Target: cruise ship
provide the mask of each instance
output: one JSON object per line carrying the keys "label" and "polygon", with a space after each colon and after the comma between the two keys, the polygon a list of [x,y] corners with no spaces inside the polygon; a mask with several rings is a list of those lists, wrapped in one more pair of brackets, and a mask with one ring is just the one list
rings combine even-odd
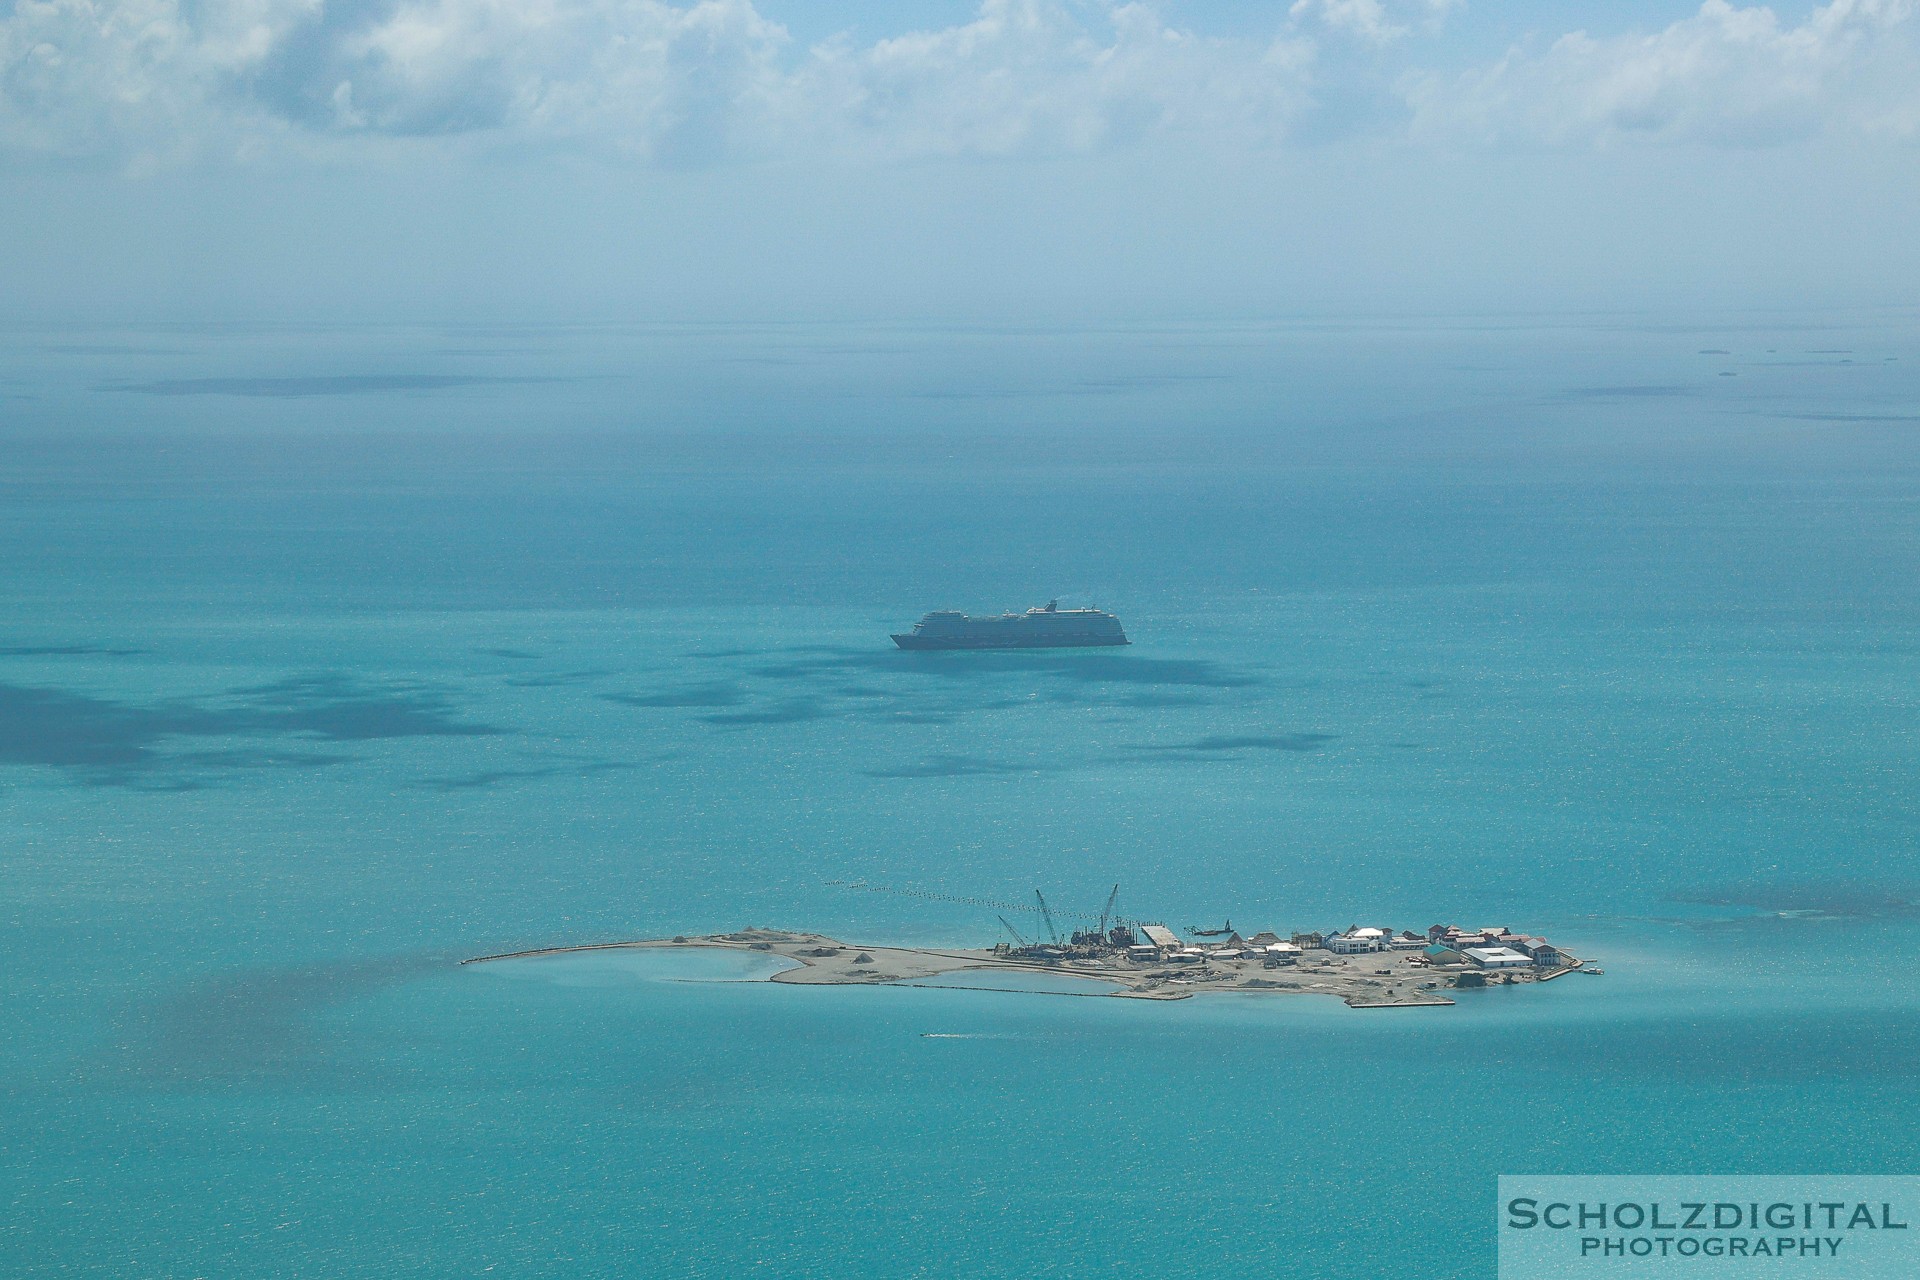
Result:
{"label": "cruise ship", "polygon": [[972,617],[956,611],[936,611],[926,614],[908,634],[896,634],[891,637],[902,650],[993,649],[1117,646],[1130,644],[1116,616],[1098,609],[1060,609],[1056,600],[1043,607],[1030,608],[1023,614],[1006,613],[998,616]]}

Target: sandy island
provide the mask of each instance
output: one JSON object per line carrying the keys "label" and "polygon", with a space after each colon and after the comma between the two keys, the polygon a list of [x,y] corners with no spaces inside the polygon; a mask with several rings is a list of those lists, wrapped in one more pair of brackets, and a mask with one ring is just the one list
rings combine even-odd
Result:
{"label": "sandy island", "polygon": [[1436,965],[1417,953],[1389,952],[1348,956],[1311,952],[1284,967],[1269,967],[1259,959],[1231,959],[1176,965],[1114,957],[1044,961],[1025,958],[1000,950],[901,948],[848,944],[820,934],[753,928],[723,934],[557,947],[478,957],[462,962],[468,964],[611,950],[721,948],[761,953],[796,961],[798,967],[774,973],[767,981],[796,985],[872,985],[924,980],[961,972],[1037,973],[1084,978],[1116,985],[1118,990],[1045,993],[1174,1001],[1211,990],[1335,996],[1354,1008],[1446,1006],[1456,1003],[1443,992],[1455,986],[1508,985],[1546,981],[1569,970],[1481,975],[1470,966]]}

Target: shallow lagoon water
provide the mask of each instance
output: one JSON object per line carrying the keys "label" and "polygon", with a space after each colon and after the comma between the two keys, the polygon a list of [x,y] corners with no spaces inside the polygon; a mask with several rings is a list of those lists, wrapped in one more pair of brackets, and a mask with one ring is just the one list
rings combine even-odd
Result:
{"label": "shallow lagoon water", "polygon": [[476,972],[515,980],[585,987],[626,987],[636,984],[666,982],[758,982],[795,966],[795,962],[722,948],[688,949],[653,950],[610,949],[487,961]]}
{"label": "shallow lagoon water", "polygon": [[[1916,395],[1912,330],[1829,318],[1818,323],[1208,330],[1101,333],[523,332],[479,362],[475,335],[408,332],[116,335],[8,348],[0,571],[15,607],[0,642],[0,782],[12,841],[0,868],[8,979],[3,1270],[18,1275],[1078,1275],[1115,1266],[1327,1274],[1486,1274],[1497,1172],[1900,1171],[1919,1140],[1914,716],[1920,488],[1908,439],[1879,419]],[[1598,959],[1608,976],[1472,994],[1450,1009],[1350,1011],[1328,998],[1207,995],[1169,1004],[977,990],[805,988],[729,980],[732,955],[671,976],[609,953],[487,971],[457,960],[521,948],[776,925],[872,943],[985,944],[996,914],[845,883],[1023,901],[1039,885],[1067,916],[1095,912],[1116,880],[1126,912],[1241,928],[1514,923]],[[931,606],[1009,608],[1091,588],[1137,639],[1124,655],[901,655],[883,639]],[[1855,364],[1777,353],[1846,347]]]}
{"label": "shallow lagoon water", "polygon": [[1022,994],[1100,996],[1122,989],[1119,984],[1103,981],[1094,976],[1077,976],[1069,974],[1037,973],[1026,974],[1002,971],[960,971],[890,985],[945,989],[992,991]]}

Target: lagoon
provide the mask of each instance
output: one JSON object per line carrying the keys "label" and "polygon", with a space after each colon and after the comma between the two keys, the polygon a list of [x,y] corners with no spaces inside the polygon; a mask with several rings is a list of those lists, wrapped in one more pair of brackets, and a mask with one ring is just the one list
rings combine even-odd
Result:
{"label": "lagoon", "polygon": [[[1486,1275],[1498,1172],[1898,1172],[1918,1141],[1914,628],[1920,611],[1920,474],[1889,410],[1915,396],[1916,332],[1876,316],[1188,328],[1077,332],[826,329],[11,333],[5,346],[0,575],[14,609],[0,641],[0,779],[11,839],[0,873],[8,985],[2,1270],[19,1275],[1076,1275],[1107,1266]],[[460,958],[537,946],[787,924],[893,945],[968,945],[998,927],[989,914],[843,886],[860,880],[1096,912],[1110,884],[1182,924],[1228,902],[1272,926],[1523,922],[1608,970],[1537,991],[1463,992],[1455,1008],[1357,1015],[1333,1002],[1229,997],[1152,1006],[975,990],[788,988],[697,968],[658,981],[597,961],[506,980]],[[931,607],[1014,608],[1079,591],[1122,614],[1136,643],[1124,654],[902,655],[885,638]]]}

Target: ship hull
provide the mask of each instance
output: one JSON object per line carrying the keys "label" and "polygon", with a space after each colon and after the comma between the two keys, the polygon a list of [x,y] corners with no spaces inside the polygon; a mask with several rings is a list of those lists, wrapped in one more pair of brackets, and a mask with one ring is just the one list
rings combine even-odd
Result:
{"label": "ship hull", "polygon": [[996,650],[1050,648],[1111,647],[1129,645],[1130,641],[1124,636],[1082,634],[989,636],[940,636],[936,637],[895,634],[890,637],[902,650]]}

